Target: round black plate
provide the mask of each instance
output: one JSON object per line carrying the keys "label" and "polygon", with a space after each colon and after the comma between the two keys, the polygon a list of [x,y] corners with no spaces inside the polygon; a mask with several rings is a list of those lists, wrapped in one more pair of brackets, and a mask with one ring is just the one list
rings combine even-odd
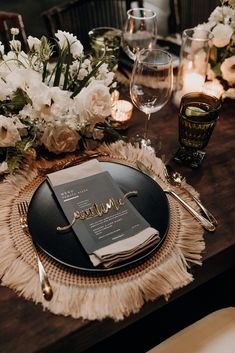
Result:
{"label": "round black plate", "polygon": [[113,271],[121,271],[139,263],[147,258],[159,248],[163,241],[167,231],[169,220],[169,211],[167,198],[160,186],[149,177],[141,172],[131,167],[122,164],[110,162],[101,162],[104,169],[108,171],[124,193],[133,190],[138,190],[138,196],[129,199],[143,217],[147,220],[152,227],[159,230],[161,240],[155,247],[140,254],[110,269],[94,268],[87,255],[73,231],[58,234],[56,227],[60,224],[66,224],[66,219],[47,181],[44,181],[38,188],[31,199],[28,215],[28,219],[29,229],[34,240],[38,245],[42,249],[53,258],[63,264],[77,269],[96,274]]}

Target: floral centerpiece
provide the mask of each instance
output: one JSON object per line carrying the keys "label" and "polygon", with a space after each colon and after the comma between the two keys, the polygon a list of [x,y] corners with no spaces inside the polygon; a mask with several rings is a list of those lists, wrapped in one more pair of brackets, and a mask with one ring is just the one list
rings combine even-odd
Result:
{"label": "floral centerpiece", "polygon": [[[110,116],[111,106],[111,93],[115,86],[114,73],[109,71],[105,59],[98,61],[89,56],[85,56],[82,45],[76,36],[59,30],[55,35],[56,39],[54,46],[44,36],[40,39],[29,36],[28,41],[29,51],[26,53],[21,50],[21,42],[16,39],[19,30],[13,28],[11,32],[13,37],[10,43],[11,50],[4,54],[4,47],[0,41],[0,173],[14,170],[19,168],[27,153],[43,148],[56,154],[67,152],[72,152],[78,149],[86,148],[90,141],[97,142],[102,141],[105,131],[110,131],[110,126],[107,118]],[[57,48],[57,59],[52,59]]]}
{"label": "floral centerpiece", "polygon": [[210,54],[208,72],[207,76],[208,82],[206,82],[205,89],[209,89],[215,87],[217,92],[223,99],[227,97],[230,98],[235,99],[235,0],[221,0],[221,6],[216,7],[209,17],[207,22],[197,26],[198,29],[205,29],[211,31],[213,35],[213,46]]}

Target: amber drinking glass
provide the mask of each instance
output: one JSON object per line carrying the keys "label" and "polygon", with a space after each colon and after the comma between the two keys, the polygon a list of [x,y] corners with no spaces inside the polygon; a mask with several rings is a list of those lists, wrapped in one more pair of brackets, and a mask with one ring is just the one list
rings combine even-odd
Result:
{"label": "amber drinking glass", "polygon": [[196,168],[200,166],[206,154],[204,150],[208,143],[217,121],[220,107],[220,100],[212,96],[197,92],[193,92],[185,95],[181,99],[179,115],[179,141],[180,147],[174,158],[176,161],[194,168]]}

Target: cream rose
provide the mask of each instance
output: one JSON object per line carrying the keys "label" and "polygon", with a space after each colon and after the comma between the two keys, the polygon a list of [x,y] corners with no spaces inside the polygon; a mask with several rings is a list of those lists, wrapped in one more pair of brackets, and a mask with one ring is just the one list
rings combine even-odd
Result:
{"label": "cream rose", "polygon": [[103,122],[105,118],[111,114],[111,96],[108,88],[104,84],[94,81],[87,87],[83,88],[79,95],[75,97],[80,103],[81,108],[84,114],[88,116],[89,123],[94,125],[99,122]]}
{"label": "cream rose", "polygon": [[219,48],[224,47],[229,44],[231,37],[233,33],[233,30],[229,25],[220,23],[216,25],[216,26],[212,31],[213,36],[214,34],[213,43],[214,45]]}
{"label": "cream rose", "polygon": [[78,133],[77,132],[70,129],[69,127],[65,126],[55,126],[57,127],[50,128],[46,128],[41,139],[42,144],[51,152],[58,153],[58,154],[64,152],[71,152],[75,151],[78,145],[79,137]]}
{"label": "cream rose", "polygon": [[224,60],[224,61],[221,65],[221,70],[223,79],[225,80],[231,85],[235,84],[235,55]]}
{"label": "cream rose", "polygon": [[14,123],[13,119],[12,118],[8,118],[2,115],[0,115],[0,147],[11,147],[15,146],[16,142],[21,140],[21,138],[17,128]]}

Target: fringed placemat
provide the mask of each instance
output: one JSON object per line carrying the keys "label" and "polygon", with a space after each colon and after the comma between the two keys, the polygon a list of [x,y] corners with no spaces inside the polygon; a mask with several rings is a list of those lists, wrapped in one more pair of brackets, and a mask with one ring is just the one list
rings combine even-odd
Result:
{"label": "fringed placemat", "polygon": [[[193,279],[190,269],[190,263],[201,264],[201,254],[205,245],[203,239],[203,230],[199,223],[172,198],[168,196],[170,211],[170,223],[167,235],[160,249],[144,262],[131,269],[125,270],[119,273],[99,276],[90,276],[69,267],[63,266],[42,252],[42,259],[51,282],[54,294],[53,299],[48,303],[42,296],[37,268],[32,247],[30,240],[23,232],[20,225],[17,204],[21,201],[30,200],[36,189],[44,179],[35,167],[21,172],[13,176],[8,176],[0,185],[1,208],[0,219],[0,273],[2,284],[13,289],[20,295],[27,299],[32,300],[36,303],[41,303],[43,307],[56,314],[69,315],[75,318],[82,318],[92,320],[96,319],[101,320],[108,317],[118,321],[133,313],[137,313],[146,301],[153,300],[163,296],[167,299],[173,291],[190,283]],[[151,152],[120,142],[109,145],[103,145],[99,148],[99,152],[105,155],[102,160],[122,162],[131,166],[136,166],[136,161],[141,160],[147,168],[151,169],[158,178],[160,184],[163,188],[166,183],[163,172],[164,163]],[[177,189],[181,196],[195,207],[194,203],[183,190]],[[184,187],[197,195],[196,191],[185,182]]]}

